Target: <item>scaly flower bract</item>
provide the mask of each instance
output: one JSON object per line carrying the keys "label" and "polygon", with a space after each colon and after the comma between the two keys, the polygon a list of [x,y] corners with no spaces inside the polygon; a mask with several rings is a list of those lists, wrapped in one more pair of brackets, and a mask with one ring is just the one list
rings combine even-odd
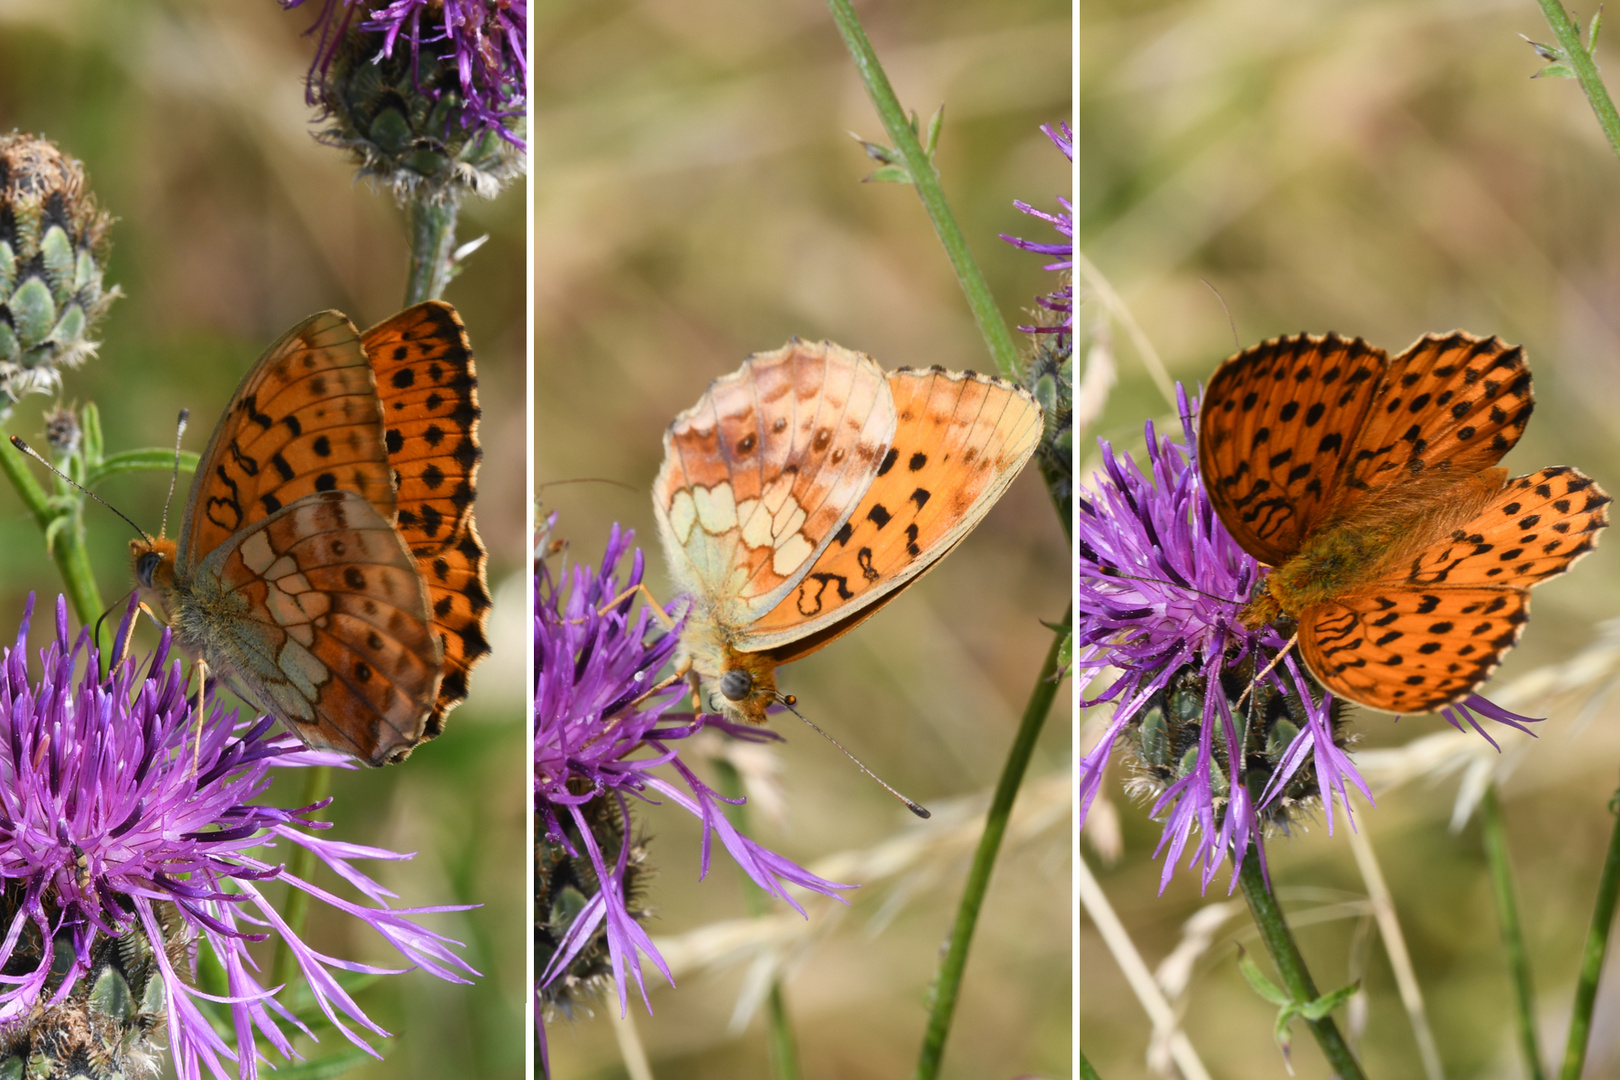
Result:
{"label": "scaly flower bract", "polygon": [[[1102,441],[1104,468],[1092,497],[1078,499],[1077,528],[1079,599],[1075,629],[1075,664],[1084,708],[1110,702],[1115,709],[1103,737],[1081,762],[1078,785],[1081,821],[1096,794],[1117,739],[1182,677],[1213,691],[1234,668],[1252,673],[1264,670],[1287,642],[1273,626],[1248,631],[1237,618],[1263,571],[1225,530],[1204,491],[1196,463],[1196,405],[1177,387],[1185,443],[1158,436],[1151,422],[1146,425],[1148,470]],[[1298,733],[1276,756],[1274,771],[1258,793],[1247,785],[1247,739],[1240,739],[1228,692],[1205,692],[1195,716],[1200,728],[1195,752],[1157,798],[1151,813],[1167,815],[1158,851],[1168,850],[1160,889],[1168,882],[1196,827],[1198,838],[1189,863],[1203,863],[1202,882],[1206,887],[1229,850],[1233,856],[1233,885],[1251,839],[1264,862],[1262,826],[1289,783],[1307,764],[1315,770],[1318,791],[1331,834],[1335,793],[1348,814],[1347,783],[1371,800],[1370,792],[1336,737],[1331,695],[1321,691],[1292,651],[1264,678],[1274,692],[1295,704]],[[1440,713],[1459,730],[1465,721],[1488,739],[1475,714],[1520,728],[1529,721],[1475,695]],[[1115,672],[1107,687],[1087,701],[1086,688]]]}
{"label": "scaly flower bract", "polygon": [[[275,735],[269,716],[245,723],[211,702],[199,724],[178,657],[171,662],[168,630],[144,672],[127,659],[103,678],[86,629],[70,644],[65,600],[57,600],[57,636],[40,654],[42,673],[36,681],[28,672],[26,639],[32,599],[15,643],[0,662],[0,878],[5,882],[8,919],[0,954],[0,1023],[24,1023],[32,1009],[62,1001],[88,969],[95,938],[144,932],[163,981],[174,1068],[181,1080],[226,1075],[225,1060],[237,1059],[239,1077],[257,1077],[260,1037],[290,1059],[295,1051],[278,1020],[308,1031],[259,979],[247,945],[277,935],[291,952],[321,1012],[349,1041],[378,1056],[355,1028],[386,1036],[337,982],[333,970],[382,974],[393,971],[322,954],[293,933],[261,887],[277,880],[367,924],[397,949],[408,963],[455,983],[474,971],[450,947],[458,943],[416,925],[410,917],[464,907],[390,909],[387,890],[354,868],[357,858],[400,860],[408,855],[320,838],[304,830],[329,828],[308,818],[327,803],[292,810],[252,804],[269,787],[271,767],[333,763],[337,756],[307,751],[288,735]],[[227,993],[211,995],[191,983],[169,954],[176,915],[185,932],[208,946],[225,974]],[[351,902],[286,872],[273,853],[279,840],[305,848],[370,902]],[[198,1006],[201,999],[228,1005],[235,1036],[233,1047]],[[123,640],[133,607],[115,639]]]}
{"label": "scaly flower bract", "polygon": [[[381,34],[380,56],[394,56],[396,48],[405,48],[414,62],[425,50],[457,71],[461,92],[461,125],[467,129],[492,131],[521,149],[524,141],[510,129],[508,121],[523,116],[526,106],[527,0],[394,0],[384,3],[365,0],[325,0],[309,33],[320,37],[309,77],[308,96],[311,105],[318,102],[317,88],[348,32],[354,29]],[[301,7],[305,0],[280,0],[285,8]]]}

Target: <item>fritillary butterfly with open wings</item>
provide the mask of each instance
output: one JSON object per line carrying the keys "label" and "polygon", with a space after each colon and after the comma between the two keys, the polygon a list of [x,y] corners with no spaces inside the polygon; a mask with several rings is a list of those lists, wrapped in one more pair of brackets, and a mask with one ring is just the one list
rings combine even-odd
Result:
{"label": "fritillary butterfly with open wings", "polygon": [[863,621],[940,559],[983,517],[1033,453],[1042,431],[1042,410],[1026,391],[1002,380],[978,374],[902,368],[887,374],[874,360],[831,343],[796,342],[751,358],[736,372],[715,381],[695,406],[679,415],[664,436],[665,459],[654,486],[655,510],[668,566],[679,588],[693,599],[675,660],[709,708],[731,719],[763,724],[767,707],[779,699],[773,670],[819,649]]}
{"label": "fritillary butterfly with open wings", "polygon": [[242,380],[201,458],[177,541],[151,537],[130,542],[135,571],[144,595],[162,610],[180,647],[226,679],[246,699],[278,716],[307,746],[342,750],[373,766],[403,760],[417,743],[440,734],[445,713],[466,696],[467,672],[489,650],[483,627],[490,603],[485,577],[486,556],[472,517],[478,460],[476,380],[473,359],[460,319],[448,304],[433,301],[412,307],[361,335],[344,315],[329,310],[306,319],[271,346]]}
{"label": "fritillary butterfly with open wings", "polygon": [[1519,440],[1532,410],[1531,379],[1521,348],[1457,332],[1424,337],[1394,358],[1358,339],[1301,335],[1274,339],[1230,357],[1216,370],[1203,399],[1198,449],[1201,475],[1220,520],[1245,551],[1273,567],[1240,615],[1254,629],[1284,615],[1297,620],[1302,656],[1315,677],[1337,696],[1396,714],[1426,712],[1463,700],[1494,670],[1527,621],[1530,586],[1564,572],[1596,543],[1610,499],[1594,481],[1569,467],[1553,467],[1513,479],[1495,463]]}

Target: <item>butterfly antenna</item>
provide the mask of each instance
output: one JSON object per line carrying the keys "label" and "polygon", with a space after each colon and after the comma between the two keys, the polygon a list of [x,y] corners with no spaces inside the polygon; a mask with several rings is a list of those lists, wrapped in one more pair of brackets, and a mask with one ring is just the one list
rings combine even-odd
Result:
{"label": "butterfly antenna", "polygon": [[639,493],[641,489],[633,485],[620,481],[607,478],[595,477],[580,477],[549,481],[536,486],[536,494],[549,487],[573,484],[592,483],[598,483],[621,487],[627,490]]}
{"label": "butterfly antenna", "polygon": [[1235,327],[1235,321],[1229,308],[1218,289],[1206,279],[1199,278],[1216,296],[1227,316],[1234,343],[1234,347],[1241,352],[1242,346]]}
{"label": "butterfly antenna", "polygon": [[129,518],[106,501],[64,473],[26,444],[20,437],[12,435],[9,440],[17,449],[32,457],[65,481],[108,509],[131,526],[140,538],[145,539],[147,534]]}
{"label": "butterfly antenna", "polygon": [[1108,577],[1164,585],[1194,593],[1201,596],[1237,606],[1241,606],[1243,602],[1230,597],[1225,597],[1203,591],[1190,586],[1170,582],[1160,579],[1124,574],[1098,564],[1105,572],[1103,576]]}
{"label": "butterfly antenna", "polygon": [[896,798],[905,804],[908,809],[917,816],[924,819],[932,817],[930,811],[900,793],[870,770],[846,748],[827,732],[806,717],[795,708],[797,698],[792,695],[784,695],[778,694],[776,700],[812,729],[825,738],[845,755],[864,773]]}
{"label": "butterfly antenna", "polygon": [[173,495],[176,490],[180,468],[181,445],[184,433],[186,429],[189,416],[189,410],[183,408],[178,415],[174,464],[169,491],[166,497],[160,527],[160,539],[166,535],[166,523],[167,515]]}

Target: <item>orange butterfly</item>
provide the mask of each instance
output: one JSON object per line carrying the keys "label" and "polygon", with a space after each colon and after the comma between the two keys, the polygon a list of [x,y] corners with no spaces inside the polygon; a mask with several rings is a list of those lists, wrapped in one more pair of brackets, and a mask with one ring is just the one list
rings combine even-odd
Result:
{"label": "orange butterfly", "polygon": [[665,459],[654,485],[655,510],[668,566],[680,589],[693,598],[675,661],[710,708],[733,720],[764,723],[768,706],[779,700],[773,669],[822,648],[866,619],[947,553],[984,516],[1034,451],[1044,424],[1041,409],[1027,392],[1005,381],[971,372],[884,370],[871,358],[830,343],[793,342],[781,349],[753,356],[736,372],[715,381],[696,405],[678,416],[664,437]]}
{"label": "orange butterfly", "polygon": [[483,627],[491,600],[485,579],[486,554],[473,522],[479,410],[473,359],[460,318],[449,304],[431,301],[408,309],[361,335],[346,317],[332,310],[308,317],[271,346],[241,381],[201,458],[177,541],[151,537],[130,542],[135,574],[145,597],[162,611],[182,649],[224,676],[247,699],[278,716],[307,746],[342,750],[373,766],[403,760],[418,742],[438,736],[447,711],[466,697],[468,672],[489,650]]}
{"label": "orange butterfly", "polygon": [[1496,668],[1527,620],[1530,586],[1564,572],[1596,543],[1610,499],[1589,477],[1562,466],[1511,479],[1495,463],[1519,440],[1532,410],[1530,375],[1520,348],[1457,332],[1423,337],[1394,359],[1359,339],[1297,335],[1268,341],[1223,361],[1205,392],[1200,419],[1199,466],[1207,491],[1222,522],[1245,551],[1275,568],[1260,584],[1240,618],[1252,630],[1284,615],[1297,621],[1302,657],[1317,680],[1335,694],[1375,709],[1401,713],[1428,712],[1465,699]]}

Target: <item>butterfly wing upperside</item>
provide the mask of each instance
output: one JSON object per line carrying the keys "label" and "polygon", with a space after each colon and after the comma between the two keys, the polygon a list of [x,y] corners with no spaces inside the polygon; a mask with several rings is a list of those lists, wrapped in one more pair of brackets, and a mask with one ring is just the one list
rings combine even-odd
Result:
{"label": "butterfly wing upperside", "polygon": [[363,496],[385,520],[391,520],[396,507],[382,440],[381,419],[372,375],[355,328],[343,314],[328,310],[304,320],[272,345],[241,381],[204,451],[189,495],[178,547],[177,566],[188,569],[243,528],[264,519],[298,499],[321,491],[348,490]]}
{"label": "butterfly wing upperside", "polygon": [[953,373],[937,367],[922,371],[899,369],[887,376],[898,419],[894,438],[859,504],[796,585],[771,609],[736,635],[736,648],[751,652],[768,650],[778,664],[807,655],[854,627],[933,565],[979,522],[1032,455],[1044,426],[1041,408],[1026,391],[1003,380],[971,372]]}
{"label": "butterfly wing upperside", "polygon": [[1607,522],[1608,497],[1597,484],[1572,468],[1557,467],[1505,481],[1474,516],[1434,542],[1413,550],[1396,552],[1374,572],[1375,580],[1334,600],[1311,607],[1300,615],[1300,646],[1307,664],[1329,691],[1359,703],[1389,712],[1420,713],[1461,701],[1488,677],[1516,641],[1528,614],[1530,586],[1565,572],[1594,545]]}
{"label": "butterfly wing upperside", "polygon": [[1389,362],[1386,353],[1358,339],[1300,334],[1267,341],[1224,360],[1209,382],[1201,404],[1198,446],[1200,470],[1211,502],[1228,531],[1244,550],[1268,565],[1279,566],[1298,552],[1305,538],[1336,513],[1340,474],[1372,407],[1373,398]]}
{"label": "butterfly wing upperside", "polygon": [[476,389],[476,369],[463,324],[451,305],[435,300],[411,307],[363,333],[362,341],[373,372],[381,407],[387,463],[394,477],[398,530],[414,558],[427,589],[433,631],[442,649],[443,677],[422,738],[432,739],[441,732],[445,714],[466,697],[469,670],[490,652],[485,625],[491,601],[486,579],[487,556],[473,517],[477,470],[483,454],[477,438],[480,413]]}

